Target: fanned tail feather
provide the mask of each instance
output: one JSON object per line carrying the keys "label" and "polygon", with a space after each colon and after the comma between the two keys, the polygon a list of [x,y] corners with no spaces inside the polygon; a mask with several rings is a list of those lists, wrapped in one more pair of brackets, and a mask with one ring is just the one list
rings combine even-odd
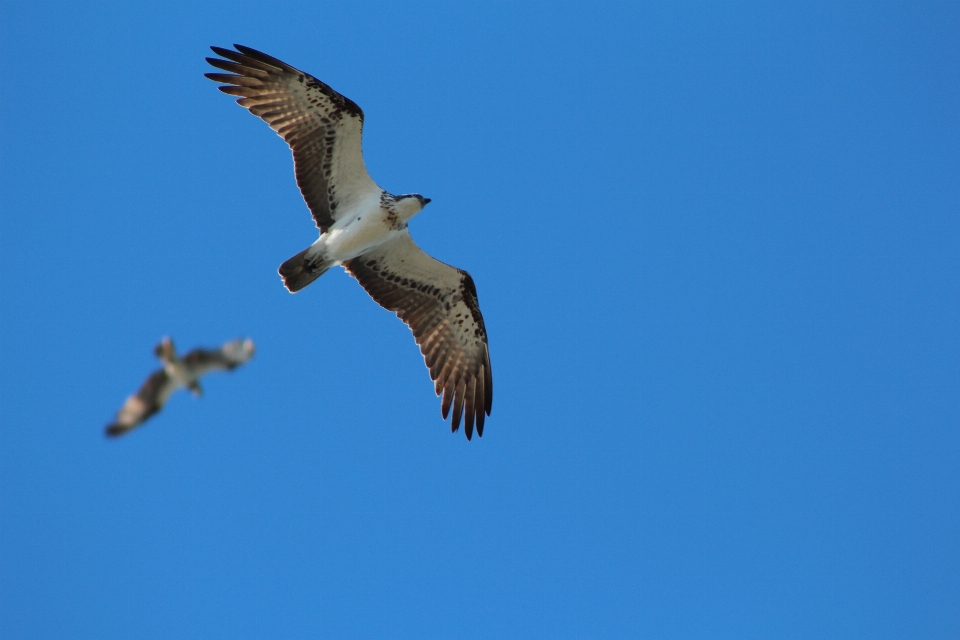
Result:
{"label": "fanned tail feather", "polygon": [[278,271],[283,280],[284,286],[292,293],[299,291],[318,278],[334,264],[330,261],[315,258],[310,260],[305,259],[305,254],[310,250],[310,246],[283,263]]}

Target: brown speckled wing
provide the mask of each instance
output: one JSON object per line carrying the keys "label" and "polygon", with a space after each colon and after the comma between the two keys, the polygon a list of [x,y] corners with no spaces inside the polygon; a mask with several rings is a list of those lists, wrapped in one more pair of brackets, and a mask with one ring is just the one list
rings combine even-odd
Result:
{"label": "brown speckled wing", "polygon": [[324,233],[338,218],[338,212],[371,193],[381,192],[367,172],[362,157],[361,145],[363,113],[358,105],[315,78],[270,56],[242,45],[234,45],[237,50],[210,47],[220,58],[206,58],[211,65],[231,73],[206,73],[205,77],[225,85],[218,88],[223,92],[240,97],[236,102],[265,121],[288,143],[293,153],[297,183],[318,227]]}
{"label": "brown speckled wing", "polygon": [[248,339],[239,339],[226,343],[217,349],[194,349],[183,357],[181,361],[191,376],[199,378],[214,370],[230,371],[246,362],[252,357],[254,350],[253,342]]}
{"label": "brown speckled wing", "polygon": [[106,427],[105,434],[112,437],[122,435],[139,426],[150,417],[159,412],[171,394],[176,388],[176,384],[167,374],[164,369],[159,369],[151,374],[136,393],[128,397],[116,417],[114,422]]}
{"label": "brown speckled wing", "polygon": [[441,406],[442,416],[446,419],[452,406],[451,429],[456,432],[463,414],[466,437],[471,440],[475,424],[478,436],[482,436],[485,415],[491,414],[493,387],[487,336],[473,281],[469,274],[432,258],[416,246],[408,232],[404,231],[399,237],[343,264],[377,303],[394,313],[409,326],[423,355],[438,396],[443,394]]}

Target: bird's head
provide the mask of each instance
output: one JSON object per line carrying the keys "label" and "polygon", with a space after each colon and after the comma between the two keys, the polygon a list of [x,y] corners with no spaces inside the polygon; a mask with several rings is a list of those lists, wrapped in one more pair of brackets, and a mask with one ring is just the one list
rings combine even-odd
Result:
{"label": "bird's head", "polygon": [[421,211],[431,200],[418,194],[408,194],[397,197],[394,207],[403,222],[407,222],[415,215]]}
{"label": "bird's head", "polygon": [[170,362],[176,359],[176,351],[173,343],[171,337],[164,337],[159,344],[157,344],[154,350],[155,356],[164,362]]}

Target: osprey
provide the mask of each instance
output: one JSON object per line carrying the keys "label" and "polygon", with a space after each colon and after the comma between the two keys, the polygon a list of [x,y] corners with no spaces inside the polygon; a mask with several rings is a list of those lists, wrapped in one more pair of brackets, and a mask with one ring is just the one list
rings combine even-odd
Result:
{"label": "osprey", "polygon": [[254,343],[248,339],[240,339],[229,342],[214,350],[195,349],[182,358],[178,358],[172,340],[166,336],[154,349],[155,355],[162,361],[164,366],[150,375],[136,394],[129,396],[118,413],[115,422],[105,428],[106,435],[113,437],[125,434],[140,425],[153,415],[160,411],[172,393],[183,386],[198,396],[203,392],[198,380],[209,372],[219,370],[229,371],[248,361],[254,353]]}
{"label": "osprey", "polygon": [[423,355],[438,397],[442,392],[441,413],[445,420],[452,406],[451,429],[457,432],[463,412],[467,440],[471,439],[474,426],[481,437],[485,416],[490,414],[492,402],[492,378],[487,337],[473,280],[467,272],[445,264],[424,253],[411,239],[407,222],[431,201],[418,194],[393,195],[377,186],[366,170],[360,147],[364,114],[358,105],[321,81],[277,59],[245,46],[234,45],[236,50],[210,47],[220,58],[205,58],[212,66],[231,73],[206,73],[207,78],[223,84],[220,91],[240,98],[236,101],[264,121],[286,141],[292,150],[298,186],[320,232],[317,241],[282,264],[278,271],[291,294],[303,289],[334,265],[342,265],[380,306],[394,312],[410,328]]}

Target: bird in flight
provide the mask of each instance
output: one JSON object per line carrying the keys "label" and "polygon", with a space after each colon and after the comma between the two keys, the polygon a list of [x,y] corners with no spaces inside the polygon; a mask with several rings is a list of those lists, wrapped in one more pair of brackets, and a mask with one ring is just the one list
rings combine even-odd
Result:
{"label": "bird in flight", "polygon": [[394,195],[380,188],[367,173],[362,154],[361,141],[364,113],[358,105],[321,81],[281,61],[248,47],[234,44],[235,50],[210,47],[221,58],[206,58],[211,65],[228,73],[206,73],[206,77],[222,84],[220,91],[238,97],[237,103],[265,121],[292,148],[297,184],[321,234],[314,244],[284,262],[278,271],[291,294],[303,289],[334,265],[342,265],[380,306],[395,313],[410,328],[421,351],[438,396],[442,394],[441,413],[445,420],[452,406],[451,431],[457,431],[463,413],[466,438],[471,439],[474,427],[482,437],[485,414],[490,415],[493,389],[487,336],[473,280],[467,272],[443,263],[423,252],[411,238],[407,222],[431,201],[418,194]]}
{"label": "bird in flight", "polygon": [[217,349],[196,349],[178,359],[172,340],[166,336],[154,349],[155,354],[163,363],[163,368],[154,371],[135,394],[128,397],[112,424],[108,425],[105,430],[107,436],[116,437],[124,434],[141,425],[149,418],[160,411],[174,391],[185,386],[198,397],[203,393],[198,379],[212,371],[230,371],[248,361],[254,353],[254,343],[249,339],[240,339],[228,342]]}

